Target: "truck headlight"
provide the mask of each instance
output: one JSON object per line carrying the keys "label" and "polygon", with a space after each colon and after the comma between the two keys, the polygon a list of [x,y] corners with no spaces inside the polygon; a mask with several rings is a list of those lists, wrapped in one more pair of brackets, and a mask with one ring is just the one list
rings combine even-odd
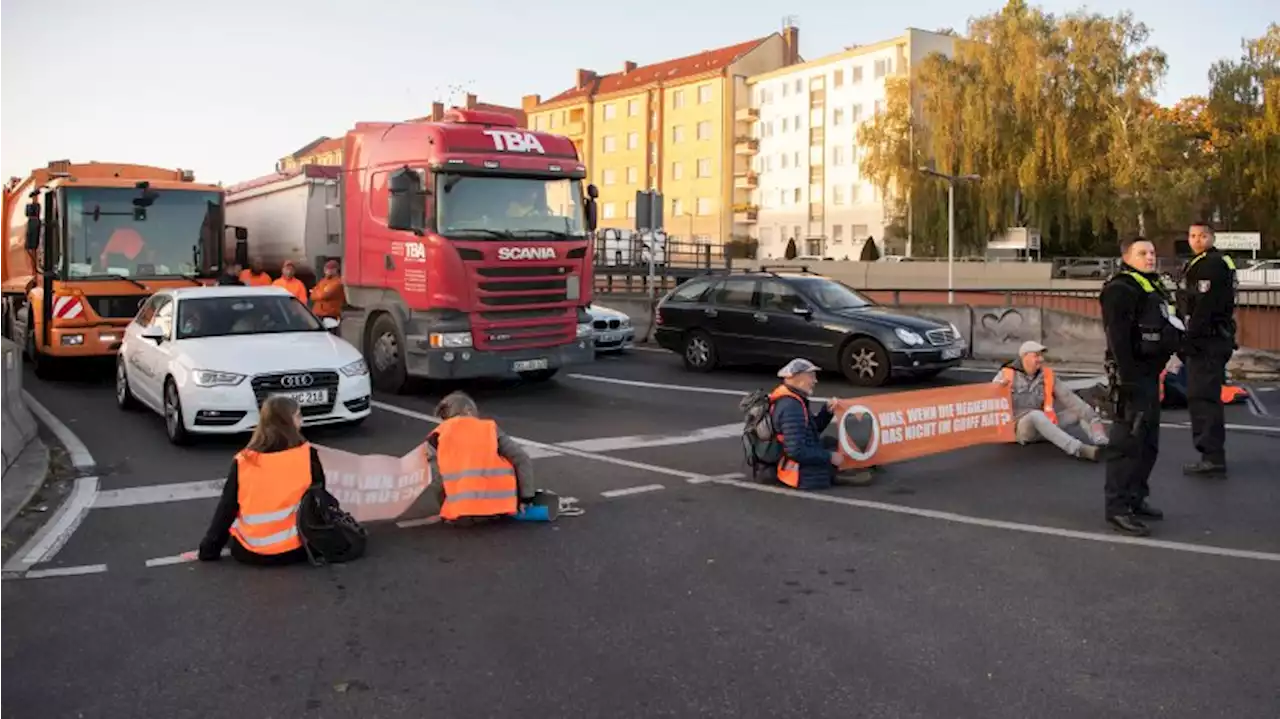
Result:
{"label": "truck headlight", "polygon": [[577,325],[577,330],[576,334],[577,338],[582,338],[589,337],[593,334],[592,323],[581,323]]}
{"label": "truck headlight", "polygon": [[894,333],[901,341],[910,346],[916,346],[923,345],[925,341],[921,335],[913,331],[903,328],[895,328]]}
{"label": "truck headlight", "polygon": [[219,371],[198,369],[192,371],[192,378],[196,385],[203,387],[228,386],[234,386],[239,384],[245,379],[245,375],[235,373]]}
{"label": "truck headlight", "polygon": [[368,367],[365,360],[362,358],[340,368],[340,372],[347,377],[357,377],[368,374]]}
{"label": "truck headlight", "polygon": [[468,348],[472,346],[472,336],[470,332],[466,332],[431,333],[429,336],[429,343],[432,348]]}

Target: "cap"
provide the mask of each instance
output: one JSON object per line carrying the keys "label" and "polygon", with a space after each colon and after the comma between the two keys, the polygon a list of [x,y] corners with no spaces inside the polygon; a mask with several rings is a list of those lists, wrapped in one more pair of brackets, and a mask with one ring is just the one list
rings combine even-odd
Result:
{"label": "cap", "polygon": [[1029,339],[1021,344],[1018,351],[1018,355],[1021,356],[1030,353],[1041,353],[1047,351],[1046,347],[1040,343]]}
{"label": "cap", "polygon": [[331,269],[335,270],[335,271],[339,269],[339,264],[337,260],[333,260],[331,259],[326,262],[324,267],[326,270]]}
{"label": "cap", "polygon": [[781,378],[788,378],[801,373],[810,372],[815,372],[819,369],[815,364],[808,360],[803,358],[796,358],[789,362],[777,372],[777,376]]}

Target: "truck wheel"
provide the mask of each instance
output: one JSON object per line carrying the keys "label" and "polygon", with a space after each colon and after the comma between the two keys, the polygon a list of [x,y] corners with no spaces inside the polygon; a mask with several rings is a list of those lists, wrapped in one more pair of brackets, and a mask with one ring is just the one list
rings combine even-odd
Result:
{"label": "truck wheel", "polygon": [[379,314],[368,332],[364,354],[369,362],[373,386],[383,392],[398,393],[404,390],[407,382],[407,370],[405,362],[403,340],[395,321],[389,314]]}
{"label": "truck wheel", "polygon": [[543,382],[551,379],[557,374],[558,368],[527,371],[517,373],[522,380],[528,382]]}
{"label": "truck wheel", "polygon": [[36,330],[34,319],[29,316],[26,328],[26,350],[27,360],[36,376],[43,380],[51,379],[53,375],[53,359],[40,352],[36,343]]}
{"label": "truck wheel", "polygon": [[870,387],[880,387],[888,381],[891,371],[889,354],[876,340],[866,337],[859,337],[848,343],[841,354],[841,369],[848,381],[857,386]]}

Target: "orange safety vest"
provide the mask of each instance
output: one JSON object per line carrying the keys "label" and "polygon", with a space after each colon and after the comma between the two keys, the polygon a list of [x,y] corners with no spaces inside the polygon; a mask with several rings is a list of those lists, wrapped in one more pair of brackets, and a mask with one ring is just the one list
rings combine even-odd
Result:
{"label": "orange safety vest", "polygon": [[270,275],[264,272],[255,274],[251,269],[245,269],[240,273],[239,278],[242,283],[247,286],[270,286],[272,282]]}
{"label": "orange safety vest", "polygon": [[[799,463],[791,459],[786,453],[784,449],[777,467],[778,478],[783,484],[795,488],[799,488]],[[776,400],[785,397],[791,397],[801,402],[802,409],[807,406],[802,396],[784,383],[775,388],[769,395],[771,414]],[[779,433],[775,437],[781,446],[783,442],[783,434]],[[809,420],[808,410],[804,410],[806,424]]]}
{"label": "orange safety vest", "polygon": [[[1220,393],[1220,400],[1223,405],[1227,405],[1232,404],[1243,398],[1247,397],[1248,391],[1238,386],[1224,384],[1221,388]],[[1159,380],[1159,401],[1163,403],[1165,392],[1165,379],[1168,372],[1169,371],[1165,370],[1160,373]]]}
{"label": "orange safety vest", "polygon": [[274,282],[273,286],[280,287],[291,293],[296,298],[306,306],[308,300],[305,285],[299,280],[295,278],[289,278],[287,279],[282,277]]}
{"label": "orange safety vest", "polygon": [[518,509],[516,474],[512,464],[497,452],[497,427],[495,421],[471,417],[454,417],[442,423],[432,434],[438,438],[437,461],[445,496],[439,516],[446,521],[466,517],[482,517],[517,514]]}
{"label": "orange safety vest", "polygon": [[[1042,367],[1041,370],[1044,380],[1044,385],[1045,394],[1042,408],[1045,415],[1056,425],[1059,421],[1054,406],[1054,390],[1055,378],[1053,370],[1048,367]],[[1002,372],[1003,376],[1007,383],[1012,387],[1014,376],[1014,370],[1010,367],[1003,367]]]}
{"label": "orange safety vest", "polygon": [[343,305],[345,304],[345,289],[341,278],[321,278],[311,292],[313,313],[318,317],[331,317],[340,320]]}
{"label": "orange safety vest", "polygon": [[236,455],[239,513],[230,530],[232,535],[247,549],[257,554],[274,555],[294,550],[302,546],[297,530],[296,513],[304,493],[311,485],[311,445],[305,443],[297,447],[279,452],[265,453],[242,451]]}

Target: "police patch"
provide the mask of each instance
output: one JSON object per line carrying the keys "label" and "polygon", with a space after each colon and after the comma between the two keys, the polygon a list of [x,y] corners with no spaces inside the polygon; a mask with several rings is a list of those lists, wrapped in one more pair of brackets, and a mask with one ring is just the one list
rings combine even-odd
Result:
{"label": "police patch", "polygon": [[1200,280],[1198,283],[1198,292],[1203,294],[1209,292],[1211,285],[1210,280]]}

